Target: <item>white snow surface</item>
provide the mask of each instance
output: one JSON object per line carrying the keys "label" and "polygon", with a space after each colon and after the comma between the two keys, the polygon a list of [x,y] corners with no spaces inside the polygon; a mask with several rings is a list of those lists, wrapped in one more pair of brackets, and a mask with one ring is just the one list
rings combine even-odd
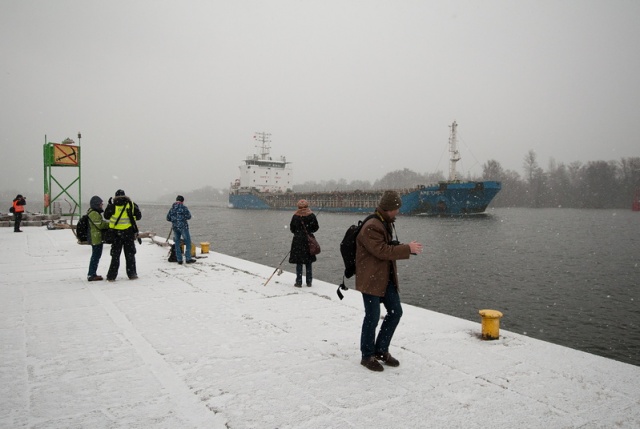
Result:
{"label": "white snow surface", "polygon": [[[22,234],[0,227],[0,341],[0,428],[409,428],[640,428],[640,368],[502,330],[497,341],[480,340],[481,324],[469,321],[406,305],[390,351],[402,364],[375,374],[360,365],[359,338],[363,312],[360,292],[346,290],[343,302],[336,297],[336,285],[314,280],[313,287],[293,288],[294,274],[286,271],[263,286],[275,269],[211,251],[194,265],[178,265],[166,261],[165,239],[144,239],[137,252],[138,280],[126,279],[123,255],[117,282],[86,282],[91,247],[78,245],[70,230],[48,230],[44,227],[25,227]],[[105,246],[98,273],[105,277],[109,262],[109,246]]]}

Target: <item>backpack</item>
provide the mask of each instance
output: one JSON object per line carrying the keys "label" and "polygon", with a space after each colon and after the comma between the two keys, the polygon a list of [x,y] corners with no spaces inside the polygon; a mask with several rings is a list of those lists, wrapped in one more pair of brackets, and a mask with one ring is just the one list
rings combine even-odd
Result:
{"label": "backpack", "polygon": [[90,225],[89,224],[90,220],[87,214],[84,214],[80,219],[76,226],[76,236],[79,243],[88,242]]}
{"label": "backpack", "polygon": [[178,262],[175,248],[175,245],[171,245],[170,248],[168,256],[168,262]]}
{"label": "backpack", "polygon": [[358,221],[358,225],[352,225],[348,228],[340,245],[340,250],[343,260],[345,268],[344,271],[344,277],[350,278],[355,274],[356,266],[356,239],[361,230],[363,225],[370,219],[376,217],[376,215],[369,215],[363,220]]}
{"label": "backpack", "polygon": [[351,225],[347,230],[340,244],[340,250],[344,264],[345,269],[344,270],[343,280],[338,288],[337,293],[338,297],[342,300],[343,296],[339,289],[345,290],[349,289],[344,284],[344,278],[350,278],[355,274],[356,268],[356,239],[362,228],[362,227],[369,219],[378,217],[374,214],[368,216],[363,220],[358,221],[358,225]]}

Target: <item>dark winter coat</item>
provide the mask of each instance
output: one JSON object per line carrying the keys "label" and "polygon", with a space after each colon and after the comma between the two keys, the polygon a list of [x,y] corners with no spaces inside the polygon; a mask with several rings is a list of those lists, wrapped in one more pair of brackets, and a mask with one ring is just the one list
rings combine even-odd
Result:
{"label": "dark winter coat", "polygon": [[[314,233],[318,231],[319,225],[315,214],[312,213],[306,216],[293,215],[290,224],[290,230],[294,235],[292,241],[289,262],[293,264],[303,264],[316,261],[316,255],[311,256],[309,252],[309,247],[307,233]],[[306,228],[306,233],[303,227],[303,223]]]}
{"label": "dark winter coat", "polygon": [[130,198],[126,196],[117,196],[117,197],[110,199],[108,204],[104,212],[104,219],[109,220],[116,210],[116,206],[123,206],[129,204],[133,206],[132,216],[137,220],[142,220],[142,214],[139,207],[136,203],[132,202]]}
{"label": "dark winter coat", "polygon": [[371,295],[384,297],[390,279],[398,286],[396,259],[410,259],[410,248],[408,244],[390,245],[392,237],[387,218],[384,223],[380,220],[381,213],[379,217],[368,220],[363,226],[356,239],[356,290]]}

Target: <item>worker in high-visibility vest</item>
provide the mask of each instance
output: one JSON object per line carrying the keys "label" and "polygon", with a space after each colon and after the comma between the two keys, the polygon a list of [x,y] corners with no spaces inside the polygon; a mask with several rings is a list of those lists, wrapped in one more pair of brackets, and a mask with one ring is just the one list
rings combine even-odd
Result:
{"label": "worker in high-visibility vest", "polygon": [[126,263],[126,272],[129,279],[133,280],[138,278],[136,266],[135,254],[136,254],[135,240],[142,241],[137,237],[138,231],[136,221],[141,219],[142,215],[138,206],[120,189],[116,193],[114,199],[110,198],[107,207],[104,212],[104,218],[109,221],[109,225],[113,238],[113,242],[111,246],[111,261],[107,276],[107,281],[115,281],[118,273],[120,262],[120,255],[124,248],[124,252]]}
{"label": "worker in high-visibility vest", "polygon": [[26,203],[26,198],[19,194],[18,194],[14,200],[13,199],[12,207],[14,215],[14,232],[23,232],[20,229],[20,225],[22,220],[22,216],[24,212]]}

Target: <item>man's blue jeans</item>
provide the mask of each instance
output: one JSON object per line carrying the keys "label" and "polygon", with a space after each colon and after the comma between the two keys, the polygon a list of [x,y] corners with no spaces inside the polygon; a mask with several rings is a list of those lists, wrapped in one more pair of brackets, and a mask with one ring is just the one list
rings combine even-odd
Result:
{"label": "man's blue jeans", "polygon": [[92,253],[90,261],[89,269],[87,278],[90,278],[97,275],[97,271],[99,263],[103,250],[103,244],[101,243],[96,245],[92,245]]}
{"label": "man's blue jeans", "polygon": [[180,262],[182,261],[182,253],[180,245],[181,239],[185,241],[185,255],[187,262],[193,259],[191,255],[191,240],[190,233],[188,228],[180,229],[174,228],[174,239],[176,254],[177,261]]}
{"label": "man's blue jeans", "polygon": [[[361,348],[362,358],[368,358],[375,354],[388,352],[392,337],[403,313],[400,298],[397,287],[391,282],[389,282],[384,297],[379,297],[363,293],[363,299],[365,311],[365,315],[362,327],[361,340]],[[378,322],[380,318],[380,304],[384,304],[387,313],[384,319],[377,337],[375,335]]]}

